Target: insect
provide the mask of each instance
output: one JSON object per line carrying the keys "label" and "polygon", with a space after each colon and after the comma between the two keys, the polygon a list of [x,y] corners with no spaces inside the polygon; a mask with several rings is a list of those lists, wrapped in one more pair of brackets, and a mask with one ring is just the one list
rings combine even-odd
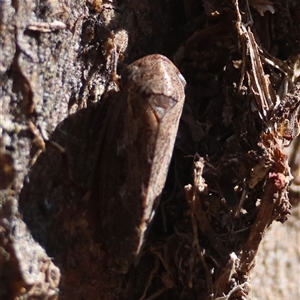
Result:
{"label": "insect", "polygon": [[179,71],[167,58],[161,55],[151,55],[138,60],[126,68],[121,75],[121,89],[115,101],[109,108],[107,114],[107,121],[102,134],[99,169],[97,167],[102,229],[106,247],[111,257],[113,268],[118,272],[126,273],[130,265],[138,262],[142,247],[155,213],[165,182],[173,150],[179,122],[183,107],[185,96],[184,90],[186,83]]}

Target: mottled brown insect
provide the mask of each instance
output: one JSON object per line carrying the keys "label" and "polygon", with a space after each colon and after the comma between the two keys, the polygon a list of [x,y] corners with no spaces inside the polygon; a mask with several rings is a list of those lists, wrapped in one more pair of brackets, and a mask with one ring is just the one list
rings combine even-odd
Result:
{"label": "mottled brown insect", "polygon": [[102,228],[106,246],[112,259],[113,265],[116,271],[126,272],[131,263],[137,263],[150,224],[153,219],[166,178],[177,132],[179,121],[182,111],[185,96],[184,92],[185,80],[176,67],[166,57],[159,55],[150,55],[139,60],[128,66],[121,74],[121,90],[116,101],[109,109],[101,145],[100,166],[97,170],[99,177],[99,188]]}

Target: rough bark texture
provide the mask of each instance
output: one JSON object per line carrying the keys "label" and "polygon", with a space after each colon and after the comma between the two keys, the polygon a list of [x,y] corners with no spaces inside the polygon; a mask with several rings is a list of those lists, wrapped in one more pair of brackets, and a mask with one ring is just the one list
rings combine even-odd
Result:
{"label": "rough bark texture", "polygon": [[[299,299],[299,228],[300,145],[299,136],[291,146],[289,152],[291,171],[295,178],[293,185],[288,188],[291,179],[285,147],[299,132],[299,96],[300,12],[300,1],[224,1],[149,0],[99,1],[14,0],[0,2],[0,99],[1,103],[0,176],[0,299],[15,299],[22,296],[29,299],[147,299],[252,299],[277,299]],[[99,220],[99,208],[93,183],[101,144],[99,137],[106,113],[105,101],[118,89],[112,78],[116,61],[120,70],[128,63],[151,53],[160,53],[172,59],[187,80],[186,100],[165,190],[138,266],[131,268],[126,275],[111,270]],[[277,223],[266,232],[273,221],[285,221],[291,211],[289,199],[293,200],[292,216],[284,225]],[[271,107],[279,96],[281,105]]]}

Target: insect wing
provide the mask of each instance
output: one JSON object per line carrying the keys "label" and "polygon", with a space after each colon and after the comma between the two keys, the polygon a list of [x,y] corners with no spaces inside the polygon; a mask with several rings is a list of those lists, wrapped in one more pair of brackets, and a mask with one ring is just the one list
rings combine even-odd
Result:
{"label": "insect wing", "polygon": [[111,107],[107,116],[108,122],[102,144],[100,170],[99,189],[102,227],[106,245],[113,259],[114,265],[122,272],[126,272],[129,265],[135,261],[139,255],[145,238],[159,201],[165,182],[174,145],[184,100],[184,91],[185,81],[175,66],[166,58],[160,55],[153,55],[141,59],[126,68],[122,75],[122,90],[116,102]]}

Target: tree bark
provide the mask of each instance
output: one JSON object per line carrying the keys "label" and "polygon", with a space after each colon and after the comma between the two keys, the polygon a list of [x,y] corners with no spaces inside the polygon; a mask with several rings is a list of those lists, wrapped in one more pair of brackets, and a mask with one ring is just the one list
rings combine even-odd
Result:
{"label": "tree bark", "polygon": [[[291,178],[284,149],[299,134],[299,92],[298,71],[300,47],[300,4],[296,1],[261,1],[242,1],[225,4],[221,1],[158,1],[102,1],[96,0],[63,2],[46,0],[36,2],[15,0],[0,2],[0,85],[1,112],[0,175],[0,233],[1,257],[0,294],[5,300],[23,296],[32,299],[168,299],[251,299],[250,274],[253,279],[254,299],[299,299],[297,271],[288,264],[299,265],[299,249],[295,246],[297,234],[294,230],[295,239],[286,240],[279,246],[289,251],[288,257],[268,262],[277,250],[273,244],[282,240],[277,234],[284,227],[276,224],[274,236],[264,235],[273,221],[285,221],[290,213],[289,197],[293,196],[295,208],[289,226],[296,229],[299,198],[299,136],[290,152],[292,173],[296,177],[290,196],[287,191]],[[166,185],[138,266],[132,266],[126,275],[111,269],[99,218],[99,205],[94,181],[102,142],[100,138],[109,101],[118,90],[115,70],[119,74],[126,65],[153,52],[170,57],[187,81],[185,105]],[[280,99],[279,108],[262,105],[260,101],[269,92],[269,99]],[[257,267],[252,271],[258,250]],[[288,94],[281,93],[285,86]],[[268,92],[262,91],[264,83]],[[263,68],[258,72],[259,63]],[[264,285],[269,285],[267,293]]]}

